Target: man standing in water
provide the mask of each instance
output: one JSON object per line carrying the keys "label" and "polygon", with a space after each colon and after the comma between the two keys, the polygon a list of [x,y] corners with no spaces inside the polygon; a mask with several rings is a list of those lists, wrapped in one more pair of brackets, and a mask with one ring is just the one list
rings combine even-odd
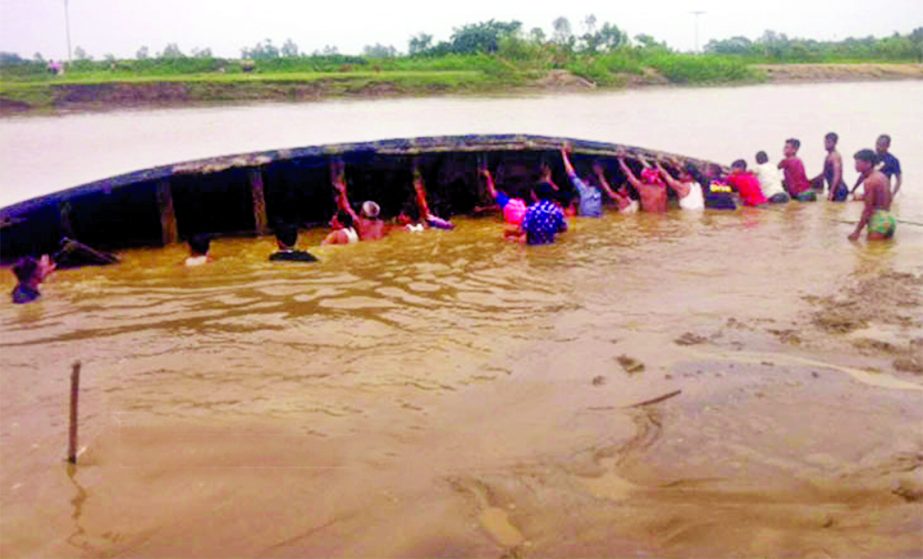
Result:
{"label": "man standing in water", "polygon": [[811,182],[822,184],[822,181],[826,181],[828,189],[828,200],[832,201],[841,202],[846,200],[849,193],[848,188],[843,180],[843,169],[842,158],[836,148],[838,140],[838,135],[834,132],[826,133],[824,144],[827,155],[824,160],[822,173],[815,177]]}
{"label": "man standing in water", "polygon": [[[891,137],[886,134],[881,134],[876,142],[876,152],[879,160],[882,164],[880,171],[887,177],[892,196],[896,196],[902,184],[902,174],[899,160],[889,152],[891,141]],[[892,190],[892,177],[895,178]]]}
{"label": "man standing in water", "polygon": [[568,177],[574,188],[578,191],[579,195],[578,215],[585,217],[602,217],[602,194],[599,188],[593,185],[588,184],[578,176],[569,158],[568,153],[570,150],[570,146],[565,144],[561,150],[561,154],[565,170]]}
{"label": "man standing in water", "polygon": [[893,237],[896,227],[896,222],[890,211],[892,195],[888,178],[883,172],[874,169],[879,157],[871,150],[865,149],[856,153],[854,157],[856,170],[860,173],[860,179],[864,185],[864,209],[860,220],[854,232],[849,236],[849,240],[854,241],[858,239],[863,228],[868,225],[867,240],[884,240]]}
{"label": "man standing in water", "polygon": [[536,202],[528,208],[523,219],[521,227],[526,243],[530,245],[550,244],[554,243],[556,234],[567,230],[567,224],[563,211],[553,201],[555,190],[548,182],[541,182],[533,190],[533,196]]}
{"label": "man standing in water", "polygon": [[662,178],[671,189],[676,193],[680,209],[695,210],[703,210],[705,206],[703,191],[689,172],[681,166],[678,161],[674,160],[670,162],[678,171],[678,177],[674,178],[660,162],[656,160],[655,165]]}
{"label": "man standing in water", "polygon": [[637,191],[640,197],[640,204],[641,210],[646,212],[665,213],[667,208],[666,206],[667,198],[666,187],[661,179],[658,171],[646,165],[642,171],[640,181],[624,160],[624,155],[620,152],[617,156],[620,167],[629,182]]}
{"label": "man standing in water", "polygon": [[376,202],[369,200],[363,202],[360,215],[353,210],[349,202],[342,164],[332,164],[331,169],[331,180],[334,188],[337,192],[337,204],[340,210],[344,211],[351,217],[360,240],[378,240],[384,237],[387,232],[385,222],[379,218],[380,208]]}
{"label": "man standing in water", "polygon": [[279,250],[269,256],[269,261],[317,262],[317,258],[305,251],[296,250],[295,245],[297,244],[298,230],[296,226],[287,224],[279,224],[275,229],[275,234]]}

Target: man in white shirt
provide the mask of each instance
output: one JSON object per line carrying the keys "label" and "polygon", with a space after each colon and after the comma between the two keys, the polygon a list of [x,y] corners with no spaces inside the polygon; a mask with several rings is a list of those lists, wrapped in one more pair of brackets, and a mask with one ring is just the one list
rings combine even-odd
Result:
{"label": "man in white shirt", "polygon": [[786,192],[782,184],[782,180],[778,169],[770,163],[767,155],[765,151],[761,151],[756,154],[756,166],[753,171],[757,176],[762,191],[766,199],[771,203],[785,203],[789,201],[790,197]]}

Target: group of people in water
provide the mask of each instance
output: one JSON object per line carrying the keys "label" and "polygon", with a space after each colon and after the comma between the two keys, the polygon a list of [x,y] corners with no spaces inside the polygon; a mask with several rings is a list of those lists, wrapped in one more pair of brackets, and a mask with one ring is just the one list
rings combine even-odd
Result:
{"label": "group of people in water", "polygon": [[[838,135],[832,132],[823,139],[827,153],[821,174],[809,180],[799,155],[800,141],[794,138],[786,140],[781,161],[774,166],[764,151],[757,152],[752,172],[744,159],[734,161],[727,175],[718,164],[707,164],[703,170],[692,164],[682,165],[674,159],[649,161],[639,157],[640,169],[630,167],[622,150],[615,155],[625,182],[616,189],[609,183],[603,165],[595,161],[590,172],[581,178],[572,163],[570,145],[562,146],[560,154],[565,172],[573,190],[561,188],[553,181],[551,167],[543,164],[538,182],[526,192],[509,193],[497,186],[490,170],[484,165],[478,171],[505,224],[503,234],[506,239],[530,245],[550,244],[568,227],[567,217],[597,218],[603,216],[606,198],[617,213],[628,214],[640,212],[662,213],[668,211],[668,200],[674,197],[680,210],[737,209],[738,201],[745,206],[817,201],[819,195],[835,202],[843,202],[851,198],[865,202],[861,218],[849,240],[857,240],[866,226],[869,240],[890,239],[895,233],[896,221],[890,212],[892,199],[902,185],[900,162],[890,152],[891,137],[882,134],[877,140],[875,150],[865,149],[855,152],[854,159],[859,178],[851,190],[843,179],[843,160],[837,149]],[[431,212],[422,176],[417,170],[413,176],[413,201],[405,205],[392,224],[382,219],[380,205],[372,200],[363,201],[357,212],[350,203],[342,162],[331,164],[331,178],[337,209],[329,223],[331,230],[322,241],[321,245],[335,245],[377,240],[396,230],[418,233],[429,228],[451,230],[455,225]],[[46,255],[39,259],[25,256],[12,267],[18,282],[12,293],[13,303],[28,303],[40,297],[39,285],[55,268],[55,262]],[[309,252],[297,249],[298,229],[296,225],[280,224],[274,228],[278,250],[269,255],[269,261],[316,262],[317,258]],[[188,240],[190,254],[183,265],[193,267],[210,263],[210,238],[197,234]],[[863,194],[855,194],[860,185],[865,187]]]}

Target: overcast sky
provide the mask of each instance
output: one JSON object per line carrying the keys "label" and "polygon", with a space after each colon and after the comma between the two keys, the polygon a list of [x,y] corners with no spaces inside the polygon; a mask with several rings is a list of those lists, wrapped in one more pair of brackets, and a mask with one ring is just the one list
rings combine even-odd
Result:
{"label": "overcast sky", "polygon": [[[595,15],[600,24],[608,20],[633,36],[645,32],[683,51],[694,48],[694,9],[707,12],[700,18],[700,43],[704,45],[709,39],[743,35],[754,39],[768,28],[791,36],[829,39],[908,32],[923,25],[923,0],[771,0],[763,2],[744,0],[572,0],[565,2],[545,2],[517,0],[377,0],[69,0],[72,43],[98,58],[109,52],[119,57],[133,56],[139,47],[146,44],[153,54],[174,41],[185,53],[196,47],[209,47],[217,56],[238,57],[241,48],[270,37],[277,46],[290,37],[307,53],[334,44],[342,53],[359,53],[366,44],[382,43],[406,52],[408,37],[423,32],[434,35],[436,41],[448,38],[454,26],[491,19],[521,21],[525,30],[540,26],[550,33],[552,20],[565,15],[578,33],[587,14]],[[63,0],[0,0],[0,51],[13,51],[30,58],[35,51],[52,58],[67,57]]]}

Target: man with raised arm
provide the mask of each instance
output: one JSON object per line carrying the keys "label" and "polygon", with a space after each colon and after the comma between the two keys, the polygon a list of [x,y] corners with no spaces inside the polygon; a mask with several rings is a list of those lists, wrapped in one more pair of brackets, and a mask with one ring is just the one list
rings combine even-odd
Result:
{"label": "man with raised arm", "polygon": [[387,227],[385,223],[380,217],[380,207],[376,202],[369,200],[363,202],[361,209],[361,215],[356,213],[350,205],[347,193],[347,187],[344,177],[344,170],[341,162],[331,163],[331,181],[337,193],[336,199],[338,208],[350,215],[360,240],[366,241],[382,239],[387,233]]}
{"label": "man with raised arm", "polygon": [[617,156],[620,167],[629,182],[639,192],[641,210],[647,212],[662,213],[666,212],[667,204],[666,186],[660,178],[658,170],[653,169],[642,160],[641,161],[645,168],[642,171],[640,180],[634,173],[624,160],[624,152],[620,150]]}
{"label": "man with raised arm", "polygon": [[662,165],[660,161],[655,161],[655,166],[666,185],[676,193],[679,205],[681,209],[692,210],[703,210],[705,207],[704,196],[700,187],[696,182],[692,175],[680,165],[678,161],[673,160],[671,163],[674,168],[678,169],[678,177],[674,178]]}
{"label": "man with raised arm", "polygon": [[578,215],[584,217],[595,217],[597,218],[602,216],[602,194],[600,189],[593,185],[589,185],[578,176],[571,162],[568,154],[571,150],[570,145],[566,144],[561,148],[561,155],[566,173],[571,183],[579,194]]}
{"label": "man with raised arm", "polygon": [[605,176],[603,166],[597,162],[593,166],[593,171],[602,190],[617,204],[619,213],[637,213],[639,205],[638,201],[630,198],[627,189],[624,185],[617,191],[613,190]]}

